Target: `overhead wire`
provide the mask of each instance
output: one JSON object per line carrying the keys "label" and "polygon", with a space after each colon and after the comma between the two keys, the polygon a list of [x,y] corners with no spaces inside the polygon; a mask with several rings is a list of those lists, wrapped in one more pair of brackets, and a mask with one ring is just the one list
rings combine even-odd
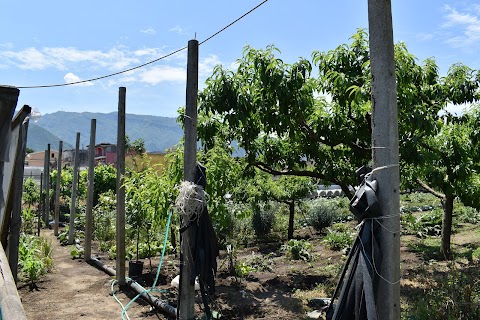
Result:
{"label": "overhead wire", "polygon": [[[78,81],[59,84],[42,85],[28,86],[16,86],[16,88],[21,89],[49,88],[54,87],[61,87],[91,82],[111,77],[132,71],[141,68],[159,61],[176,54],[188,48],[185,46],[158,58],[134,67],[117,72],[85,80],[80,80]],[[201,45],[215,37],[239,21],[244,18],[264,4],[270,0],[265,0],[263,1],[235,20],[211,35],[198,44]]]}

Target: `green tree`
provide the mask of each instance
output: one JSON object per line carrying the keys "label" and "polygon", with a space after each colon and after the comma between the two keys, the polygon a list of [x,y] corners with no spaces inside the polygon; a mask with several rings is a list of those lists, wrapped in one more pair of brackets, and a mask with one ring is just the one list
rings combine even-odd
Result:
{"label": "green tree", "polygon": [[[276,175],[308,176],[320,179],[323,183],[340,185],[345,194],[352,196],[348,186],[356,184],[353,171],[371,160],[371,95],[368,39],[364,29],[353,35],[351,45],[344,44],[329,52],[313,52],[313,63],[318,66],[319,78],[311,78],[312,64],[304,58],[290,65],[275,57],[276,48],[269,46],[264,51],[246,47],[242,58],[238,60],[238,69],[234,71],[225,70],[220,66],[216,67],[205,88],[199,95],[199,135],[207,149],[212,147],[219,138],[229,142],[236,140],[245,151],[247,163],[264,171]],[[454,65],[445,77],[439,77],[438,67],[433,59],[427,59],[420,65],[404,43],[397,43],[395,50],[399,119],[399,131],[402,174],[408,166],[426,172],[436,163],[425,162],[433,157],[422,156],[422,153],[432,152],[441,157],[441,152],[434,151],[437,137],[448,137],[448,126],[461,122],[461,117],[456,117],[446,112],[448,104],[459,104],[477,101],[479,74],[462,65]],[[442,236],[442,255],[447,256],[450,248],[449,226],[448,222],[452,215],[451,197],[444,197],[444,232]],[[442,189],[446,184],[437,184],[435,180],[425,179],[424,187],[429,186],[430,191],[441,191],[445,195],[449,194],[448,188]],[[469,175],[452,176],[444,166],[443,181],[469,179]],[[470,164],[474,156],[470,148],[470,156],[460,152],[456,163]],[[455,196],[469,193],[455,187]]]}
{"label": "green tree", "polygon": [[29,177],[24,182],[23,187],[24,189],[22,198],[23,198],[24,203],[28,205],[29,209],[30,208],[39,202],[40,198],[40,192],[39,187],[33,178]]}

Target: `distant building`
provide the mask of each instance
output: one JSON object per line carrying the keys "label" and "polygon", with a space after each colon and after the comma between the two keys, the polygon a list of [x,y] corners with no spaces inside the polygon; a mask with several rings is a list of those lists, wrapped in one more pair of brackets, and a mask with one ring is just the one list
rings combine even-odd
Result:
{"label": "distant building", "polygon": [[[69,149],[71,150],[67,150],[63,151],[62,156],[62,166],[73,166],[74,164],[75,149]],[[86,149],[83,149],[79,150],[79,166],[82,167],[87,166],[88,160],[88,150]]]}
{"label": "distant building", "polygon": [[[38,152],[33,152],[26,155],[25,160],[25,166],[36,167],[44,167],[45,151],[40,151]],[[54,150],[50,150],[50,166],[53,167],[56,165],[58,157],[58,151]]]}
{"label": "distant building", "polygon": [[105,143],[102,143],[95,145],[95,163],[99,164],[99,163],[108,165],[109,164],[115,164],[117,159],[117,148],[115,144]]}

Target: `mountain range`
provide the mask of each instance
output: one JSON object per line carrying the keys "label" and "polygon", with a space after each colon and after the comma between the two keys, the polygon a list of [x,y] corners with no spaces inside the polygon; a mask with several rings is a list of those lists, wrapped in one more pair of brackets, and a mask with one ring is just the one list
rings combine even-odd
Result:
{"label": "mountain range", "polygon": [[[80,113],[59,111],[41,116],[36,122],[30,121],[27,143],[27,147],[35,151],[41,151],[46,149],[49,142],[53,150],[57,149],[60,140],[64,141],[64,150],[72,149],[75,144],[76,137],[76,133],[80,131],[80,147],[85,148],[90,142],[90,135],[91,119],[96,119],[96,144],[103,143],[109,143],[116,144],[117,136],[117,127],[118,119],[117,112],[109,113],[98,113],[84,112]],[[162,152],[180,142],[183,135],[183,131],[180,125],[176,122],[176,118],[144,115],[126,114],[126,133],[129,137],[131,141],[141,138],[144,140],[147,152]]]}

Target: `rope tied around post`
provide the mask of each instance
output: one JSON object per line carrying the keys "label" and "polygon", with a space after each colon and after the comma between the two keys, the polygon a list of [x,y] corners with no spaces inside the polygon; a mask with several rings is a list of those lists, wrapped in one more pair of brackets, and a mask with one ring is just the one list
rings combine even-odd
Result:
{"label": "rope tied around post", "polygon": [[180,186],[179,190],[179,194],[175,202],[175,206],[181,216],[181,230],[185,230],[189,225],[192,221],[198,221],[202,213],[206,207],[206,203],[208,199],[208,196],[204,190],[202,186],[193,183],[189,181],[184,181]]}

